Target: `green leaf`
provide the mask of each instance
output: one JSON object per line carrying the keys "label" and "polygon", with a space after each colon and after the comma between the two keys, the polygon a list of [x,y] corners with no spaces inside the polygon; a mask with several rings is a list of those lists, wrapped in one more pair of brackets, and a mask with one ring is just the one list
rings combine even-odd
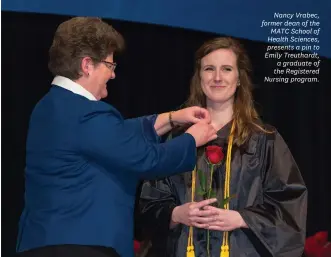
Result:
{"label": "green leaf", "polygon": [[197,194],[201,196],[207,195],[206,194],[206,192],[202,189],[199,187],[197,189]]}
{"label": "green leaf", "polygon": [[231,196],[226,198],[223,200],[221,205],[220,208],[225,208],[225,205],[229,203],[231,199],[236,197],[236,195],[231,195]]}
{"label": "green leaf", "polygon": [[206,188],[205,186],[206,184],[206,179],[204,173],[200,170],[198,170],[197,173],[198,173],[198,177],[200,182],[200,185],[203,191],[204,190],[205,192]]}
{"label": "green leaf", "polygon": [[210,198],[216,198],[216,193],[213,189],[210,193]]}

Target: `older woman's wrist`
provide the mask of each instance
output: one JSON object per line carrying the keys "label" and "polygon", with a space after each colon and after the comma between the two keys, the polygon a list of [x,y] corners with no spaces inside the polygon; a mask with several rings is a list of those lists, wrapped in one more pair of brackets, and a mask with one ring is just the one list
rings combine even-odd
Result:
{"label": "older woman's wrist", "polygon": [[169,119],[169,123],[172,129],[176,127],[180,122],[179,123],[178,111],[171,111],[168,113],[169,117],[168,115]]}

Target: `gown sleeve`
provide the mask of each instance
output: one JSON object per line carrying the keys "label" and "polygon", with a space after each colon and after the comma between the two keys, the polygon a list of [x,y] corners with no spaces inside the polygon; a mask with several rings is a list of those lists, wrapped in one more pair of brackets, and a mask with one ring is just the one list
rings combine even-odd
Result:
{"label": "gown sleeve", "polygon": [[164,179],[144,181],[141,187],[140,197],[138,201],[138,206],[136,209],[136,224],[139,224],[140,230],[140,235],[142,240],[152,240],[157,234],[158,241],[162,241],[160,238],[166,239],[170,230],[170,222],[173,209],[177,206],[174,189],[172,185],[170,177]]}
{"label": "gown sleeve", "polygon": [[[164,245],[164,243],[167,239],[170,231],[175,232],[179,231],[181,224],[178,224],[174,229],[170,229],[171,218],[173,209],[180,204],[175,186],[174,187],[173,178],[181,179],[182,174],[178,174],[178,175],[166,177],[161,179],[145,180],[141,183],[137,190],[135,213],[136,235],[140,240],[149,240],[156,244]],[[177,129],[166,134],[161,137],[160,142],[166,142],[177,137],[183,133],[183,128]]]}
{"label": "gown sleeve", "polygon": [[262,178],[263,184],[263,202],[239,211],[250,230],[257,239],[269,256],[296,257],[301,256],[303,252],[306,233],[307,199],[307,190],[302,177],[289,149],[280,134],[276,132],[273,136],[273,140],[267,140],[265,155],[265,171]]}

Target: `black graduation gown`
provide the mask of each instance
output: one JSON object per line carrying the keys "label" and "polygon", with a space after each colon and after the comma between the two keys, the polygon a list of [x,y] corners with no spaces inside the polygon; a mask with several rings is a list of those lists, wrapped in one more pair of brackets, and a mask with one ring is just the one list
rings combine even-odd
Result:
{"label": "black graduation gown", "polygon": [[[233,147],[232,151],[230,195],[237,195],[229,203],[230,209],[239,212],[249,228],[233,230],[229,235],[230,247],[230,257],[266,257],[270,256],[289,257],[299,257],[303,253],[306,231],[307,197],[307,190],[298,168],[288,147],[278,132],[274,129],[274,134],[254,133],[244,147],[238,148]],[[186,252],[189,227],[180,224],[173,229],[169,229],[171,214],[174,207],[190,201],[191,197],[191,172],[177,175],[158,180],[146,181],[142,184],[140,199],[137,209],[136,222],[142,230],[143,239],[149,239],[152,245],[148,253],[147,257],[186,257]],[[206,257],[206,230],[194,228],[194,235],[195,257]],[[213,186],[217,191],[217,199],[223,198],[225,165],[221,165],[214,173]],[[212,257],[219,257],[223,233],[219,231],[210,231],[210,252]],[[212,143],[223,147],[226,154],[227,140],[231,126],[231,122],[218,131],[218,138]],[[204,148],[198,150],[198,158],[197,167],[207,173],[209,169],[204,160]]]}

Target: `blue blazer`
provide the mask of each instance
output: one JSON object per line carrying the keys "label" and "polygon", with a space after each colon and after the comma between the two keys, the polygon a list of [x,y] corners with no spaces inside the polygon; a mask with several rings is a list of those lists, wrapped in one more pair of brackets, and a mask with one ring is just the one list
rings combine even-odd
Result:
{"label": "blue blazer", "polygon": [[101,101],[91,101],[58,86],[53,86],[49,92],[39,101],[32,113],[29,126],[26,151],[25,190],[25,206],[20,220],[17,247],[18,252],[45,246],[64,244],[93,245],[112,247],[123,257],[133,257],[133,218],[136,187],[140,179],[161,177],[192,170],[195,164],[196,156],[196,148],[194,139],[191,135],[186,134],[162,144],[154,129],[156,115],[124,120],[118,111],[113,107]]}

